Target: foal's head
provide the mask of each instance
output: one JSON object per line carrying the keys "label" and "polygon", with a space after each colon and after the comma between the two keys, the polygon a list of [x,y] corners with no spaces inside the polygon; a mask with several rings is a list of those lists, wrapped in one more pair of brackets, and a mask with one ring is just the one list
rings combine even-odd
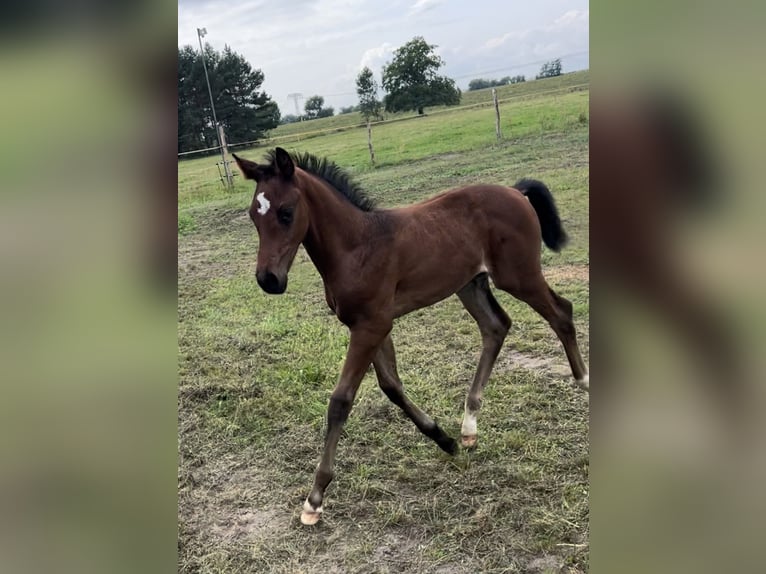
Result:
{"label": "foal's head", "polygon": [[272,294],[280,294],[285,291],[287,284],[287,275],[298,249],[308,230],[309,220],[307,206],[296,184],[294,161],[284,149],[277,147],[270,164],[258,164],[233,155],[245,178],[256,181],[255,193],[249,210],[249,214],[256,227],[259,237],[259,247],[256,271],[257,281],[263,290]]}

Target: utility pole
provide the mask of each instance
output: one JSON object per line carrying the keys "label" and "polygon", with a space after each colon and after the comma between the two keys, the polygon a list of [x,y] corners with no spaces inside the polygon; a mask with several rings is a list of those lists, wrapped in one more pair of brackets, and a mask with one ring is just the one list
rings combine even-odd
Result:
{"label": "utility pole", "polygon": [[218,136],[224,170],[226,175],[227,185],[229,189],[232,187],[232,177],[226,158],[223,142],[221,140],[214,104],[206,63],[205,55],[202,43],[202,39],[207,33],[206,28],[197,28],[198,37],[199,41],[201,54],[206,80],[210,100],[214,123],[214,131]]}
{"label": "utility pole", "polygon": [[296,112],[296,116],[298,116],[301,122],[303,119],[302,114],[300,113],[298,100],[303,98],[303,97],[302,93],[292,93],[287,95],[288,98],[293,99],[295,106]]}

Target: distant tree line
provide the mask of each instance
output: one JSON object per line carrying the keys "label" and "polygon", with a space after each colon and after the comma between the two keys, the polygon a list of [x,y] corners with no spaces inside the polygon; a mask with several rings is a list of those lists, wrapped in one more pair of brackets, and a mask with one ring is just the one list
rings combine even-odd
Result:
{"label": "distant tree line", "polygon": [[562,71],[561,59],[555,59],[548,62],[544,63],[539,74],[535,77],[538,79],[553,77],[561,75]]}
{"label": "distant tree line", "polygon": [[282,117],[280,123],[286,124],[326,117],[330,117],[334,115],[334,107],[324,107],[324,98],[319,95],[313,95],[307,99],[304,105],[304,114],[299,115],[289,114]]}
{"label": "distant tree line", "polygon": [[507,76],[497,80],[479,78],[471,80],[468,87],[469,91],[473,91],[492,87],[496,87],[524,82],[526,81],[525,75]]}
{"label": "distant tree line", "polygon": [[[518,75],[516,76],[507,76],[498,80],[478,78],[470,81],[468,87],[469,91],[479,90],[488,88],[520,83],[526,81],[525,75]],[[558,76],[562,73],[561,59],[554,59],[543,64],[539,73],[535,79],[539,79]]]}
{"label": "distant tree line", "polygon": [[[227,140],[234,143],[256,140],[262,138],[279,123],[280,115],[279,108],[269,95],[260,89],[265,77],[261,70],[255,69],[241,56],[226,46],[222,52],[215,51],[209,44],[205,46],[205,58],[218,122],[223,125]],[[199,51],[188,45],[178,49],[178,153],[218,146],[218,135],[214,123],[202,60]]]}

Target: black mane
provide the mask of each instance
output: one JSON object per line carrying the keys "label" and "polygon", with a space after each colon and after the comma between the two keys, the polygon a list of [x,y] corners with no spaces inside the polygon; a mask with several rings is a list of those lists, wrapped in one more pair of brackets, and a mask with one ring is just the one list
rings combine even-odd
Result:
{"label": "black mane", "polygon": [[[322,179],[358,208],[367,212],[374,211],[376,206],[374,200],[370,198],[358,184],[352,180],[350,176],[345,170],[326,158],[319,158],[307,152],[290,154],[296,166]],[[270,151],[267,156],[273,166],[275,162],[275,151]]]}

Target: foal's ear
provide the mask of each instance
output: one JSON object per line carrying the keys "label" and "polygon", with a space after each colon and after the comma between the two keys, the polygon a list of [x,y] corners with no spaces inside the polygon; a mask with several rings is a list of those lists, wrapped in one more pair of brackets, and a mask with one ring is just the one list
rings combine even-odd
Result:
{"label": "foal's ear", "polygon": [[286,179],[292,179],[294,172],[294,164],[292,159],[288,152],[282,148],[278,147],[275,150],[275,161],[277,169],[281,176]]}
{"label": "foal's ear", "polygon": [[260,178],[262,172],[260,166],[254,162],[239,157],[235,154],[232,154],[240,170],[245,178],[258,181]]}

